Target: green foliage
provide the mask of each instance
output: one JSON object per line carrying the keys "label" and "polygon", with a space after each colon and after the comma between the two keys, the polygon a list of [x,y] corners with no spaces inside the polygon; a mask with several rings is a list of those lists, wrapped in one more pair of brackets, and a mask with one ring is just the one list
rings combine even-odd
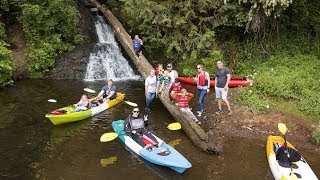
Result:
{"label": "green foliage", "polygon": [[130,32],[139,32],[146,43],[146,48],[150,48],[154,51],[160,51],[168,57],[178,61],[180,68],[185,75],[189,75],[194,73],[194,65],[201,63],[206,64],[216,60],[207,60],[212,56],[211,51],[216,52],[218,48],[214,47],[216,35],[216,32],[227,33],[236,28],[242,28],[243,33],[249,26],[251,21],[273,15],[278,16],[288,7],[291,2],[290,0],[273,0],[261,1],[251,0],[229,1],[203,0],[199,1],[191,0],[178,1],[170,0],[163,1],[147,0],[123,0],[121,6],[122,16],[131,28]]}
{"label": "green foliage", "polygon": [[[8,44],[5,43],[4,40],[6,37],[5,29],[4,25],[0,20],[0,87],[3,86],[10,84],[13,82],[11,78],[12,74],[13,67],[14,65],[12,61],[11,55],[11,51],[7,48]],[[1,0],[0,7],[1,8],[3,8],[3,3]]]}
{"label": "green foliage", "polygon": [[312,135],[312,136],[315,140],[318,145],[320,145],[320,131],[315,131]]}
{"label": "green foliage", "polygon": [[9,5],[8,0],[0,0],[0,10],[2,10],[7,11],[9,9]]}
{"label": "green foliage", "polygon": [[10,84],[13,82],[11,78],[12,74],[13,66],[13,64],[11,56],[11,51],[7,49],[7,44],[6,44],[2,41],[0,41],[0,87],[3,86]]}
{"label": "green foliage", "polygon": [[[280,98],[288,101],[293,100],[298,101],[298,105],[300,110],[309,115],[320,117],[320,96],[318,92],[320,92],[320,85],[319,80],[320,74],[318,70],[320,67],[319,59],[315,56],[311,55],[298,55],[278,54],[280,55],[271,56],[266,62],[252,64],[247,67],[251,66],[255,71],[253,75],[254,79],[254,85],[248,89],[240,99],[244,103],[255,108],[256,104],[250,103],[251,99],[245,96],[251,91],[250,95],[256,96],[258,100],[265,101],[264,99],[273,98]],[[249,62],[243,63],[248,64]]]}
{"label": "green foliage", "polygon": [[201,64],[203,65],[205,70],[209,72],[213,72],[214,67],[215,69],[216,63],[217,61],[222,59],[223,57],[222,52],[220,51],[206,51],[208,52],[205,58],[199,59],[201,60],[191,59],[187,59],[179,63],[178,71],[182,70],[182,73],[187,76],[194,76],[196,73],[197,72],[196,67],[197,64]]}
{"label": "green foliage", "polygon": [[66,51],[70,51],[74,48],[74,44],[79,42],[82,38],[77,33],[77,26],[79,13],[73,1],[57,0],[53,0],[35,1],[27,0],[20,4],[22,11],[19,19],[23,26],[23,28],[28,40],[28,53],[27,55],[29,62],[28,68],[32,77],[37,78],[41,77],[47,71],[54,66],[54,62],[58,55]]}
{"label": "green foliage", "polygon": [[256,92],[254,87],[249,87],[247,88],[241,88],[239,91],[239,93],[237,97],[236,95],[236,100],[239,102],[241,102],[241,104],[246,106],[256,111],[260,112],[268,110],[270,107],[269,102],[264,98],[262,97],[264,96],[259,93],[261,92]]}

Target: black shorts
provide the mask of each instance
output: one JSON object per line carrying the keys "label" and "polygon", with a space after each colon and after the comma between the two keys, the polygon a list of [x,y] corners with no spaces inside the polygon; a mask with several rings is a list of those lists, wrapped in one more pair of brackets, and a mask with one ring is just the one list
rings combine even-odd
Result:
{"label": "black shorts", "polygon": [[[116,98],[116,93],[114,93],[113,96],[112,95],[109,99],[111,100]],[[107,98],[108,95],[106,94],[104,95],[103,96],[104,99]]]}

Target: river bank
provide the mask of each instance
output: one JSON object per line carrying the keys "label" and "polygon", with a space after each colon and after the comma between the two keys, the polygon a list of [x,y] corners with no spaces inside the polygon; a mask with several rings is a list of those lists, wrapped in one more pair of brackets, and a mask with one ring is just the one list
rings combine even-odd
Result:
{"label": "river bank", "polygon": [[[316,145],[311,136],[312,130],[312,124],[309,119],[301,116],[289,114],[289,113],[279,109],[273,108],[266,112],[262,113],[258,113],[242,106],[235,99],[237,98],[239,90],[238,88],[230,89],[229,98],[235,115],[227,116],[226,106],[223,106],[224,109],[224,113],[220,115],[214,115],[218,108],[215,98],[215,94],[212,90],[206,97],[205,102],[205,112],[201,119],[203,123],[202,123],[201,127],[206,131],[212,130],[217,135],[224,139],[233,138],[245,138],[249,140],[261,140],[265,142],[269,135],[280,135],[277,129],[277,124],[280,122],[285,123],[289,129],[287,136],[288,140],[298,149],[303,148],[313,151],[320,156],[320,147]],[[197,108],[197,99],[195,87],[185,85],[189,91],[195,94],[195,98],[190,103],[195,112]]]}

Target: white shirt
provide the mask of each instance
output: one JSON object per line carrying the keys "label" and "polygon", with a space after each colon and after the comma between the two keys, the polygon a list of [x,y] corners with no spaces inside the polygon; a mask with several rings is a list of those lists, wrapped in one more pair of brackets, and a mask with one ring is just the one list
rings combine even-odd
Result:
{"label": "white shirt", "polygon": [[145,81],[145,86],[147,86],[148,92],[149,93],[155,93],[156,91],[157,84],[156,77],[156,76],[151,77],[149,76],[148,76]]}
{"label": "white shirt", "polygon": [[171,87],[171,85],[175,80],[175,78],[177,78],[175,75],[176,72],[178,74],[176,70],[171,70],[171,72],[169,72],[169,75],[171,79],[170,85]]}

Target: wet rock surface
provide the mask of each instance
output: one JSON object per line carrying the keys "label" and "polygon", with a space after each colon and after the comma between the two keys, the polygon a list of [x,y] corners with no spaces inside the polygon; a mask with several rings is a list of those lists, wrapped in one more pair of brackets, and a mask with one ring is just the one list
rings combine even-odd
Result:
{"label": "wet rock surface", "polygon": [[76,47],[74,51],[63,54],[56,62],[56,67],[48,73],[48,75],[44,78],[49,79],[84,79],[86,71],[86,67],[89,60],[90,53],[91,53],[96,45],[97,44],[89,44],[85,45]]}

